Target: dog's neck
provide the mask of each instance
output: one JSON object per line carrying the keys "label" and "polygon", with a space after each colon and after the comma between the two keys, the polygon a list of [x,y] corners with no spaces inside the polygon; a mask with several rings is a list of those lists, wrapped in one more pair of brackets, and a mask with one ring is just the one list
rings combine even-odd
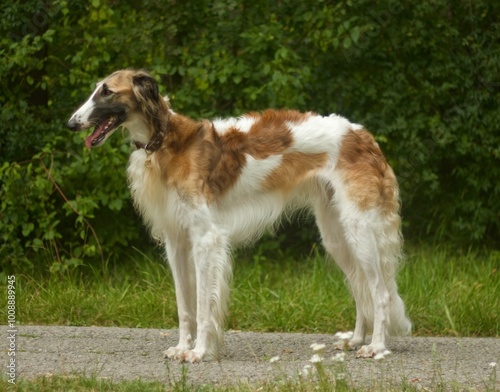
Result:
{"label": "dog's neck", "polygon": [[144,149],[148,154],[156,152],[163,146],[169,150],[175,150],[182,146],[188,147],[197,140],[204,137],[205,132],[214,133],[212,122],[207,120],[197,121],[176,113],[171,109],[167,105],[162,114],[162,123],[157,122],[154,127],[151,122],[144,121],[143,116],[133,116],[123,126],[129,130],[132,140],[132,144],[137,149]]}
{"label": "dog's neck", "polygon": [[131,116],[130,120],[122,125],[129,130],[132,140],[132,144],[138,149],[143,149],[148,153],[152,153],[158,150],[162,145],[167,131],[170,118],[176,114],[163,102],[159,104],[164,106],[158,116],[163,118],[156,122],[146,122],[142,116]]}
{"label": "dog's neck", "polygon": [[137,149],[143,149],[148,153],[152,153],[156,151],[162,146],[163,142],[165,136],[163,132],[156,132],[153,136],[147,143],[143,143],[139,141],[135,140],[133,140],[133,144],[136,148]]}

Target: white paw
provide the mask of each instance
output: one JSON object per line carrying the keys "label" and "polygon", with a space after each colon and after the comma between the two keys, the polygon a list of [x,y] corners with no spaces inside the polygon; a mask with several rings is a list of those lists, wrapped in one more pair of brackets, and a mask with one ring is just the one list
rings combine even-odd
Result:
{"label": "white paw", "polygon": [[384,345],[376,344],[378,345],[369,344],[371,345],[365,345],[360,348],[357,352],[357,358],[370,358],[374,357],[378,354],[381,354],[387,351]]}
{"label": "white paw", "polygon": [[193,363],[198,363],[202,361],[209,361],[216,358],[214,358],[206,353],[206,350],[201,350],[193,349],[178,347],[171,347],[164,352],[164,357],[174,360],[182,362]]}
{"label": "white paw", "polygon": [[334,348],[338,350],[347,351],[355,350],[357,348],[363,344],[363,341],[351,339],[352,340],[340,340],[335,343],[334,344]]}
{"label": "white paw", "polygon": [[164,357],[167,358],[175,360],[180,360],[182,355],[184,352],[189,350],[189,348],[181,347],[177,346],[175,347],[171,347],[164,351]]}
{"label": "white paw", "polygon": [[195,350],[185,350],[181,355],[179,359],[183,362],[194,363],[198,363],[202,361],[205,356],[204,352],[202,352]]}

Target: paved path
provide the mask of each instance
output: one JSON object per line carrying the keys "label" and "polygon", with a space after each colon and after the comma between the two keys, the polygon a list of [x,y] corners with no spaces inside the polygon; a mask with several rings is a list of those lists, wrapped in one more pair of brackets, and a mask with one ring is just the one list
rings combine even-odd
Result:
{"label": "paved path", "polygon": [[[338,363],[330,359],[336,353],[332,348],[333,336],[322,334],[305,334],[226,332],[226,347],[220,362],[183,365],[163,359],[162,354],[166,348],[176,343],[177,330],[83,327],[33,326],[19,326],[16,339],[17,353],[17,378],[31,378],[42,375],[61,374],[93,375],[114,380],[136,379],[153,380],[169,383],[180,379],[183,367],[188,370],[187,381],[196,384],[223,384],[241,382],[257,383],[261,381],[297,377],[312,356],[312,350],[308,347],[314,342],[327,344],[324,365],[333,372],[340,372]],[[346,353],[345,372],[356,385],[381,385],[385,382],[400,382],[404,380],[412,385],[428,386],[435,385],[440,381],[460,384],[459,390],[495,388],[500,391],[500,370],[496,368],[498,375],[496,383],[492,384],[491,377],[493,369],[490,363],[495,362],[500,363],[500,338],[434,338],[415,337],[411,338],[391,338],[387,344],[393,353],[382,360],[356,359],[353,352]],[[280,356],[279,361],[270,364],[269,359],[274,356]]]}

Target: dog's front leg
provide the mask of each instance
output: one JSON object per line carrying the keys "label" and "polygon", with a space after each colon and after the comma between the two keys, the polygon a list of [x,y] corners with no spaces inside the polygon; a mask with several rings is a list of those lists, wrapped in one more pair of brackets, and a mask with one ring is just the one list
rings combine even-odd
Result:
{"label": "dog's front leg", "polygon": [[232,270],[227,237],[223,230],[214,225],[208,225],[205,229],[198,228],[193,231],[191,236],[193,244],[193,255],[196,272],[197,300],[197,338],[195,348],[184,353],[181,359],[188,362],[198,362],[202,360],[213,360],[219,358],[219,350],[223,340],[223,327],[228,305],[230,281],[232,276]]}
{"label": "dog's front leg", "polygon": [[196,283],[195,270],[189,244],[187,238],[187,233],[180,233],[179,235],[167,237],[166,242],[166,249],[167,257],[173,276],[175,287],[178,313],[179,323],[179,342],[177,346],[171,347],[164,352],[165,357],[173,359],[182,359],[183,353],[187,352],[193,348],[196,330]]}

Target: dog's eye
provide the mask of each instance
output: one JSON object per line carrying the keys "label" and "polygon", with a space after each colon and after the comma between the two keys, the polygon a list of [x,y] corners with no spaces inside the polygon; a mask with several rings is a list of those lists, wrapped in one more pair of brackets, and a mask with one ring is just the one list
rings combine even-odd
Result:
{"label": "dog's eye", "polygon": [[105,96],[109,96],[114,93],[110,90],[109,89],[106,85],[103,86],[102,95]]}

